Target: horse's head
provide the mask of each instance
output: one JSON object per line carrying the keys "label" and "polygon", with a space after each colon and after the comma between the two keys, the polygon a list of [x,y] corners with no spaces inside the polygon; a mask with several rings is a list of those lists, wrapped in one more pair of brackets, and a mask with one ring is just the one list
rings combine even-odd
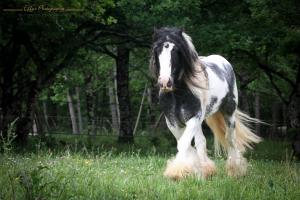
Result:
{"label": "horse's head", "polygon": [[162,29],[155,30],[153,38],[153,46],[151,59],[150,64],[150,69],[155,77],[157,78],[160,88],[162,92],[168,92],[173,91],[176,86],[183,78],[193,74],[194,70],[194,62],[197,60],[198,56],[196,52],[189,36],[184,33],[181,29],[175,28],[160,28]]}

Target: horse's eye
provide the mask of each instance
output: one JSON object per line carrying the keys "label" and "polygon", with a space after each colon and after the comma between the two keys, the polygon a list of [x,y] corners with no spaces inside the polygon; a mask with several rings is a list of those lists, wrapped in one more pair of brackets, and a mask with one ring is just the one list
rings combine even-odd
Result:
{"label": "horse's eye", "polygon": [[167,43],[165,46],[165,48],[169,48],[169,44]]}

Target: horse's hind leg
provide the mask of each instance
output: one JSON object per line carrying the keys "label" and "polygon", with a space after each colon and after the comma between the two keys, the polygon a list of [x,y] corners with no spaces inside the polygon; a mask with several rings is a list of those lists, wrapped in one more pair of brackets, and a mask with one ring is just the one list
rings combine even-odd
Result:
{"label": "horse's hind leg", "polygon": [[226,133],[225,137],[228,145],[227,149],[228,153],[227,163],[226,164],[226,168],[228,175],[233,176],[241,176],[245,175],[247,168],[247,162],[245,158],[243,156],[241,151],[239,150],[236,137],[236,127],[235,129],[236,123],[235,115],[234,113],[231,115],[224,115],[224,117],[226,125]]}
{"label": "horse's hind leg", "polygon": [[202,176],[205,178],[209,177],[214,174],[216,170],[214,162],[211,160],[209,158],[207,154],[206,139],[203,133],[202,129],[200,129],[200,130],[195,136],[195,146],[197,150],[197,153],[200,159],[201,171]]}

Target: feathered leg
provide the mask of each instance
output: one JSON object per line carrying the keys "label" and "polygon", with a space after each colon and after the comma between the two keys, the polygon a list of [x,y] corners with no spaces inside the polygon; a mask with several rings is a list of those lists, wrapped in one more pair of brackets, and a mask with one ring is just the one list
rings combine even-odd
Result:
{"label": "feathered leg", "polygon": [[236,135],[236,121],[235,114],[234,114],[230,116],[224,116],[226,125],[227,125],[226,133],[225,137],[228,143],[228,150],[227,148],[228,153],[228,157],[226,165],[226,168],[228,175],[233,176],[242,176],[246,174],[247,166],[247,161],[243,156],[241,151],[238,147]]}
{"label": "feathered leg", "polygon": [[201,128],[200,127],[200,131],[195,135],[195,146],[197,150],[197,153],[200,159],[201,169],[201,173],[203,178],[206,178],[212,176],[214,173],[215,175],[216,168],[214,162],[209,158],[207,154],[206,139]]}
{"label": "feathered leg", "polygon": [[168,161],[166,171],[165,169],[164,175],[172,179],[177,180],[181,179],[189,175],[194,175],[200,177],[201,175],[201,164],[199,156],[198,156],[195,148],[191,146],[191,142],[196,133],[201,129],[201,125],[200,121],[198,117],[193,117],[186,123],[186,127],[182,129],[176,127],[171,125],[167,122],[169,128],[177,140],[177,146],[178,152],[175,158]]}

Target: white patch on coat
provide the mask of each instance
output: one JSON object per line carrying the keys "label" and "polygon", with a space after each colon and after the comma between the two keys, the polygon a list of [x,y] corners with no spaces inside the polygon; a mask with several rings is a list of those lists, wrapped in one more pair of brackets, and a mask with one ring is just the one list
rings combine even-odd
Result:
{"label": "white patch on coat", "polygon": [[236,102],[237,105],[238,103],[238,91],[236,82],[235,80],[234,86],[233,90],[234,89],[233,91],[234,97],[233,97],[235,102]]}
{"label": "white patch on coat", "polygon": [[185,127],[181,128],[176,125],[172,125],[166,117],[165,120],[166,118],[166,123],[169,129],[172,133],[176,139],[178,141],[182,135],[185,129]]}
{"label": "white patch on coat", "polygon": [[185,156],[188,150],[191,145],[191,141],[201,128],[201,120],[197,117],[193,117],[186,122],[186,126],[184,131],[182,135],[178,141],[177,146],[178,152],[177,157],[180,156]]}
{"label": "white patch on coat", "polygon": [[163,45],[163,48],[161,54],[159,56],[160,69],[160,73],[159,77],[163,80],[169,80],[169,79],[171,76],[171,52],[174,46],[175,46],[174,44],[169,42],[165,42]]}
{"label": "white patch on coat", "polygon": [[[214,105],[211,110],[210,115],[218,111],[221,101],[227,94],[229,90],[229,86],[227,82],[225,80],[221,80],[216,74],[213,70],[208,67],[206,68],[208,79],[208,100],[210,100],[212,96],[213,97],[217,97],[218,100]],[[222,56],[216,55],[212,55],[207,57],[202,57],[201,60],[205,62],[208,62],[216,64],[221,70],[225,70],[224,66],[228,64],[230,65],[228,61],[224,58]],[[237,90],[235,88],[233,92],[237,94]]]}

